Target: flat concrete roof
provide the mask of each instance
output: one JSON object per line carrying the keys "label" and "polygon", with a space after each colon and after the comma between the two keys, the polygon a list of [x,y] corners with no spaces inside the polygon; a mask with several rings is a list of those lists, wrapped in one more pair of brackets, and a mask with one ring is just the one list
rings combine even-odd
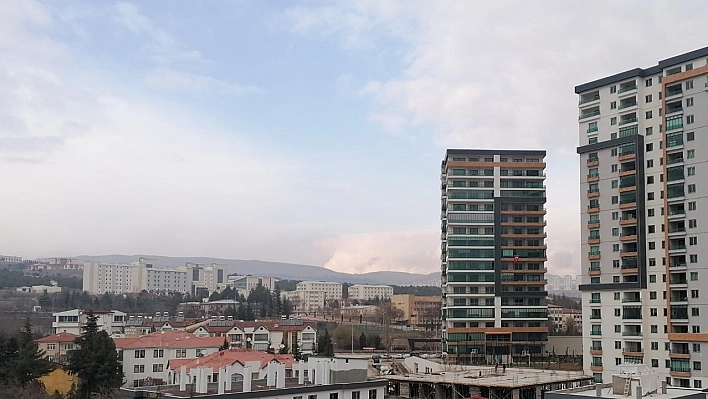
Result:
{"label": "flat concrete roof", "polygon": [[467,366],[453,365],[450,371],[430,374],[417,373],[381,376],[391,380],[410,382],[452,384],[488,387],[499,387],[514,388],[569,381],[592,380],[592,376],[585,375],[580,371],[549,370],[525,368],[507,368],[506,372],[502,372],[502,367],[498,368],[495,374],[495,367],[483,366]]}
{"label": "flat concrete roof", "polygon": [[[669,387],[666,394],[661,394],[661,387],[656,393],[652,393],[645,396],[642,398],[665,399],[671,399],[694,395],[698,393],[703,393],[703,391],[699,389],[681,388],[673,388]],[[587,389],[578,389],[554,391],[553,393],[564,395],[572,395],[586,397],[596,397],[595,386],[588,386]],[[611,386],[602,388],[601,397],[604,398],[613,398],[622,399],[633,398],[635,395],[626,396],[619,394],[613,394]]]}

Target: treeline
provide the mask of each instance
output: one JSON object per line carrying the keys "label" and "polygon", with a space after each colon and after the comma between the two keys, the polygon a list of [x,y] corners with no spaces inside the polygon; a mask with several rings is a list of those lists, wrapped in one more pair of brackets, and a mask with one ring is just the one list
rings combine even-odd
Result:
{"label": "treeline", "polygon": [[560,295],[550,295],[550,303],[570,309],[575,309],[580,310],[582,306],[581,307],[581,302],[579,298],[569,297],[564,294]]}
{"label": "treeline", "polygon": [[39,277],[25,275],[24,272],[5,269],[0,269],[0,289],[5,288],[11,288],[24,286],[41,285],[50,285],[50,281],[56,281],[59,286],[72,289],[82,289],[82,280],[76,277],[69,277],[57,275],[45,276],[37,276]]}
{"label": "treeline", "polygon": [[115,295],[107,293],[102,295],[92,295],[87,292],[66,290],[60,293],[50,294],[44,293],[37,300],[44,311],[60,311],[79,308],[86,309],[119,310],[128,313],[134,313],[153,314],[158,311],[174,314],[181,302],[190,300],[189,296],[177,292],[166,295],[162,295],[143,292],[136,294],[125,294]]}
{"label": "treeline", "polygon": [[238,320],[251,321],[258,318],[262,318],[278,316],[290,316],[293,309],[292,303],[288,300],[281,297],[281,292],[278,287],[271,293],[269,289],[260,285],[252,289],[247,297],[236,294],[230,287],[219,293],[214,292],[210,298],[227,299],[235,299],[234,306],[230,306],[225,309],[223,313],[224,316],[232,316]]}

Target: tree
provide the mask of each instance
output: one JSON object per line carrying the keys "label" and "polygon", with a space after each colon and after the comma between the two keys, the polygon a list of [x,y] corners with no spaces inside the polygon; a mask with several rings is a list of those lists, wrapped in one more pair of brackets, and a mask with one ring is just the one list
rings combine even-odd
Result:
{"label": "tree", "polygon": [[13,378],[23,387],[29,383],[41,377],[50,373],[54,368],[53,364],[44,358],[44,351],[40,350],[37,343],[33,340],[32,325],[28,316],[21,332],[21,347],[17,354],[16,358],[11,363]]}
{"label": "tree", "polygon": [[293,356],[296,360],[300,360],[301,354],[300,348],[298,344],[297,340],[293,340],[291,351],[291,352]]}
{"label": "tree", "polygon": [[225,350],[229,349],[229,343],[226,338],[225,338],[223,343],[221,347],[219,347],[219,351]]}
{"label": "tree", "polygon": [[290,350],[290,349],[287,344],[283,341],[280,346],[279,349],[279,354],[285,354],[289,352]]}
{"label": "tree", "polygon": [[123,377],[114,342],[105,331],[99,331],[97,323],[98,317],[88,311],[86,325],[82,327],[82,334],[74,341],[78,348],[68,353],[68,360],[66,368],[69,373],[77,376],[79,380],[78,398],[88,398],[92,394],[121,386]]}
{"label": "tree", "polygon": [[364,347],[366,347],[367,338],[363,331],[362,331],[359,337],[359,349],[362,350],[363,350]]}
{"label": "tree", "polygon": [[334,357],[334,351],[332,339],[327,328],[318,341],[317,346],[317,353],[319,356],[330,357]]}

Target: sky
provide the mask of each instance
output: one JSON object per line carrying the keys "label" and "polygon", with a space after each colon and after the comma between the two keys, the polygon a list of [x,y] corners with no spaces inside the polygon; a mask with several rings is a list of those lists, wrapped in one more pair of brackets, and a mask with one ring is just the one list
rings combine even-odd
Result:
{"label": "sky", "polygon": [[629,69],[656,65],[658,60],[706,46],[705,31],[708,3],[704,1],[412,1],[195,1],[191,2],[31,1],[0,1],[0,253],[30,258],[87,254],[144,254],[255,259],[317,265],[350,273],[389,270],[428,273],[439,271],[440,164],[447,148],[547,149],[548,271],[557,274],[579,274],[580,215],[577,104],[573,86]]}

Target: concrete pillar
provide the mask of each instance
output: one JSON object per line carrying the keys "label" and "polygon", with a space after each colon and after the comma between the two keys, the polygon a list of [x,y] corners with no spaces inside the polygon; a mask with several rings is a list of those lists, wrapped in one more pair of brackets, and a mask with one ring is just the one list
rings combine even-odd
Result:
{"label": "concrete pillar", "polygon": [[267,382],[266,382],[268,387],[270,387],[275,386],[276,378],[276,374],[275,369],[276,371],[276,364],[270,361],[267,365]]}
{"label": "concrete pillar", "polygon": [[225,390],[227,391],[231,391],[232,387],[232,383],[233,365],[228,365],[225,370]]}
{"label": "concrete pillar", "polygon": [[251,371],[250,367],[244,367],[243,370],[243,392],[251,392]]}
{"label": "concrete pillar", "polygon": [[517,388],[512,390],[512,399],[519,399],[520,397],[520,390]]}
{"label": "concrete pillar", "polygon": [[542,389],[540,386],[536,386],[535,389],[535,399],[542,399],[543,395],[544,397]]}
{"label": "concrete pillar", "polygon": [[285,373],[286,369],[285,364],[282,364],[278,363],[277,366],[276,384],[276,388],[280,389],[281,388],[285,388]]}
{"label": "concrete pillar", "polygon": [[186,371],[186,367],[187,366],[183,365],[180,367],[179,378],[179,391],[183,392],[186,391],[186,387],[188,376]]}
{"label": "concrete pillar", "polygon": [[225,393],[225,379],[226,372],[224,368],[219,368],[218,373],[218,384],[217,393],[221,395]]}

